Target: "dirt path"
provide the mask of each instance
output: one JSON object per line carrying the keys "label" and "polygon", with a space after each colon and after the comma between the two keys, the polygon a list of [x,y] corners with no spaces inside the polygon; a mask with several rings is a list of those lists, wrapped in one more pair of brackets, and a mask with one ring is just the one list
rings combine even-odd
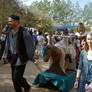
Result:
{"label": "dirt path", "polygon": [[[15,92],[13,86],[11,79],[11,73],[10,66],[11,65],[7,64],[2,65],[4,64],[0,64],[0,92]],[[29,62],[28,63],[26,67],[25,74],[24,75],[27,80],[28,81],[31,86],[34,79],[36,76],[40,71],[33,63]],[[32,86],[32,88],[30,92],[55,92],[57,91],[42,88],[40,88]],[[48,64],[46,63],[41,62],[40,64],[39,62],[39,65],[43,71],[44,70],[48,67]],[[73,88],[70,92],[75,92]]]}

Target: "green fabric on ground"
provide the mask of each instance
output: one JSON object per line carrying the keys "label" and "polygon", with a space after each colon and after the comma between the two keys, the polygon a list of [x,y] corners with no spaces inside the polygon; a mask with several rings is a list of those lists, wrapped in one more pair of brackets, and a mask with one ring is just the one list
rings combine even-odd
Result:
{"label": "green fabric on ground", "polygon": [[61,90],[63,91],[61,92],[68,92],[71,88],[72,90],[75,80],[76,76],[76,72],[74,72],[70,74],[67,76],[62,76],[51,73],[46,72],[42,72],[38,74],[33,82],[33,85],[36,85],[40,83],[47,84],[49,80],[54,86],[55,86],[59,88]]}

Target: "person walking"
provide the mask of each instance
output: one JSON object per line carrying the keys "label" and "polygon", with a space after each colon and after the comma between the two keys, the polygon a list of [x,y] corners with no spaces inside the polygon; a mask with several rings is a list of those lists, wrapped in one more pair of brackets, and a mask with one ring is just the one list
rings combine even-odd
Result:
{"label": "person walking", "polygon": [[39,31],[39,35],[37,37],[38,42],[37,47],[37,53],[39,57],[41,57],[42,51],[44,44],[44,39],[45,39],[43,35],[42,31]]}
{"label": "person walking", "polygon": [[92,92],[92,31],[90,31],[87,35],[86,39],[88,47],[88,49],[85,49],[81,50],[80,56],[80,60],[77,72],[76,76],[76,80],[74,84],[74,88],[76,88],[76,92],[85,92],[85,86],[88,85],[89,91],[86,92]]}
{"label": "person walking", "polygon": [[[0,53],[0,61],[2,58],[5,46],[7,33],[9,26],[7,25],[5,25],[3,29],[0,31],[2,31],[0,37],[0,46],[1,44]],[[4,61],[3,59],[4,64],[8,64]]]}
{"label": "person walking", "polygon": [[[30,34],[24,27],[20,26],[20,17],[14,14],[10,16],[9,15],[8,21],[9,27],[6,41],[5,48],[4,52],[3,57],[6,62],[10,62],[11,66],[11,70],[13,85],[16,92],[30,92],[31,87],[23,76],[26,66],[28,60],[32,60],[33,59],[34,51],[34,45],[32,41],[32,36],[31,38]],[[24,88],[24,91],[21,89]]]}

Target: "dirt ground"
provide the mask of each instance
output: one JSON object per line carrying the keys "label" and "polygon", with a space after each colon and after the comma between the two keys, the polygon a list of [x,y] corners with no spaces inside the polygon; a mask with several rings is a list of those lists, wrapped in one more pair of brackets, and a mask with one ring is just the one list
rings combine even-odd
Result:
{"label": "dirt ground", "polygon": [[[10,65],[8,64],[2,64],[2,62],[0,62],[0,92],[15,92],[13,86],[11,79],[11,74]],[[43,70],[44,70],[48,67],[48,63],[41,62],[43,61],[41,60],[40,59],[39,65],[41,68],[41,71],[40,69],[31,62],[27,62],[29,63],[27,64],[24,76],[26,78],[30,85],[32,85],[32,83],[34,79],[39,72],[41,72],[42,69]],[[59,92],[57,91],[56,91],[44,88],[40,88],[36,86],[32,86],[31,90],[29,91],[32,92]],[[68,92],[75,92],[75,90],[73,89],[70,91]]]}

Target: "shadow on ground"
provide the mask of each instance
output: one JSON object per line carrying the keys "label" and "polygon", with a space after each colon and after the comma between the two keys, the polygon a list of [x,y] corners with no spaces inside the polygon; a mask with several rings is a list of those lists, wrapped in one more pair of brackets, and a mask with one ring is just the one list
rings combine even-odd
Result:
{"label": "shadow on ground", "polygon": [[[8,64],[0,64],[0,92],[15,92],[13,86],[11,79],[11,72],[10,65]],[[36,65],[30,62],[29,61],[26,67],[26,69],[24,75],[24,76],[27,80],[30,85],[32,85],[32,83],[38,73],[42,71],[40,70],[35,66]],[[45,88],[38,87],[36,86],[32,86],[31,90],[29,91],[32,92],[59,92],[57,90],[53,90]],[[43,69],[41,70],[45,70],[46,66],[47,67],[49,66],[46,64],[40,63],[39,66]],[[75,90],[71,91],[71,92],[75,92],[73,91]]]}

